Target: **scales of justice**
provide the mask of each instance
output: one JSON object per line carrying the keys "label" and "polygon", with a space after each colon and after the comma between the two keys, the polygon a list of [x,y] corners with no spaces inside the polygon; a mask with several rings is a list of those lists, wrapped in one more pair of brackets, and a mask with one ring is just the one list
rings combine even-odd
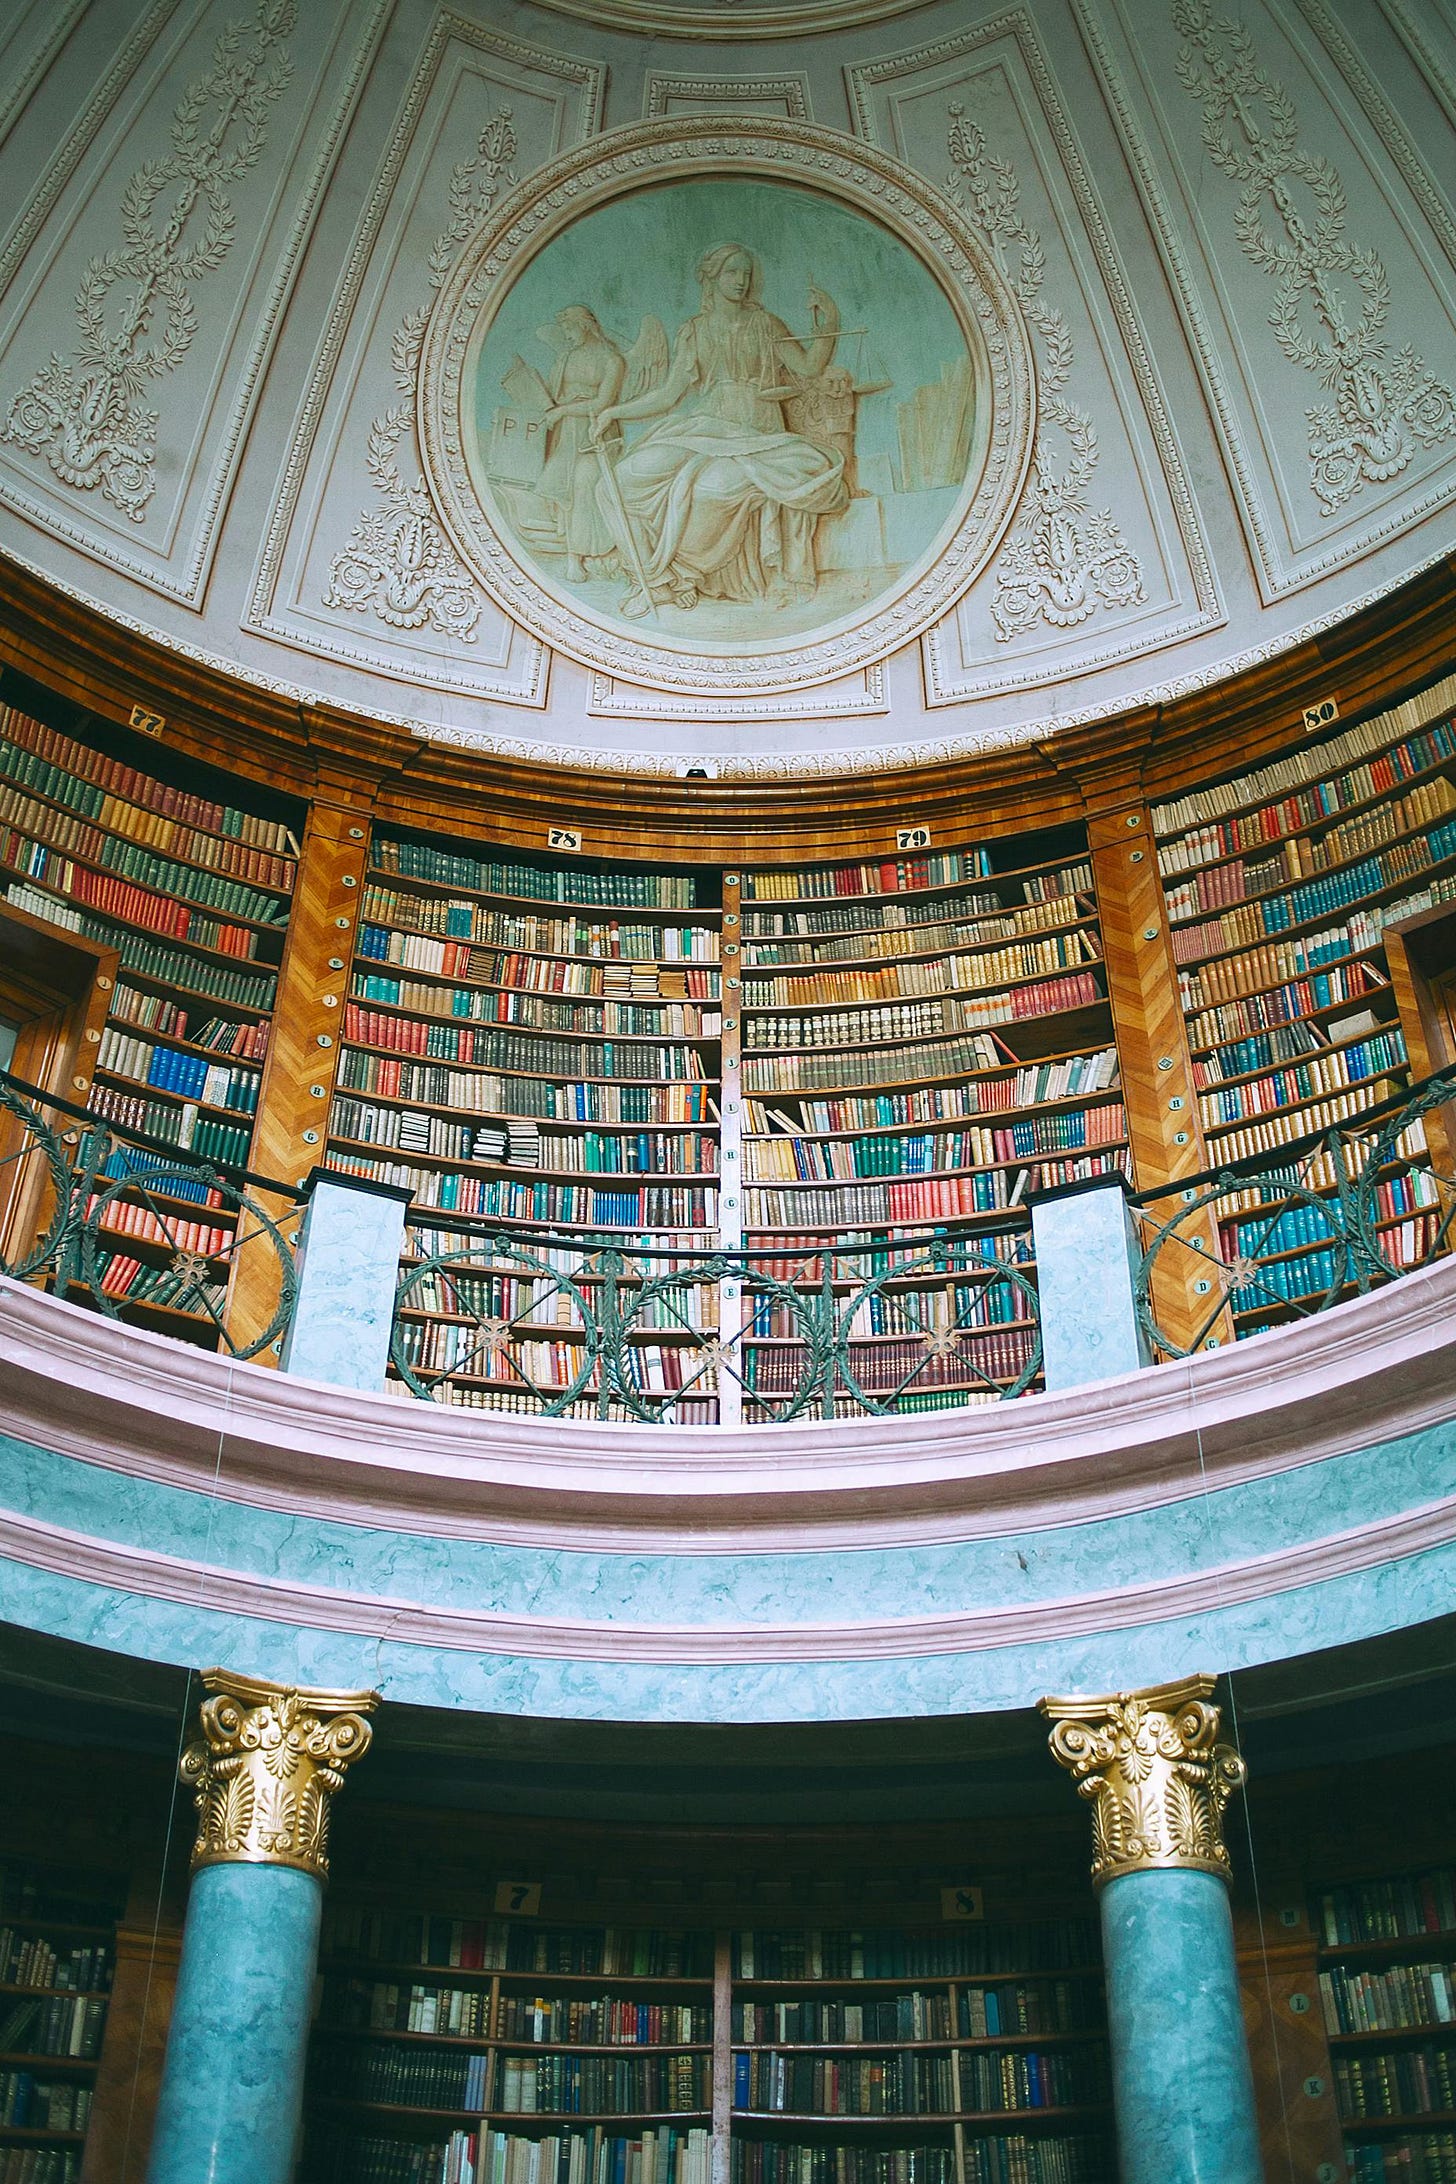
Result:
{"label": "scales of justice", "polygon": [[866,484],[856,448],[861,403],[893,385],[866,345],[866,327],[844,328],[834,300],[811,281],[805,328],[796,331],[764,305],[762,260],[743,244],[728,242],[705,252],[695,270],[703,304],[670,341],[661,319],[646,316],[631,347],[616,339],[586,303],[565,304],[538,337],[557,357],[544,373],[517,355],[500,381],[505,400],[493,413],[486,469],[503,514],[518,539],[580,595],[629,620],[671,621],[707,602],[732,603],[731,621],[748,633],[762,615],[856,600],[890,568],[882,494]]}

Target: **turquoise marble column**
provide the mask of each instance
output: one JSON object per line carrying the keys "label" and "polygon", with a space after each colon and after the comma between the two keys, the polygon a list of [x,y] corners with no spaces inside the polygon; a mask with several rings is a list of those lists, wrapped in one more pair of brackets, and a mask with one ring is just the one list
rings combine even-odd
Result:
{"label": "turquoise marble column", "polygon": [[1150,1363],[1150,1354],[1138,1324],[1135,1305],[1135,1284],[1140,1255],[1122,1177],[1069,1184],[1034,1197],[1031,1209],[1043,1343],[1045,1384],[1048,1391],[1067,1389],[1134,1370]]}
{"label": "turquoise marble column", "polygon": [[281,1361],[284,1372],[372,1393],[384,1387],[406,1210],[411,1191],[315,1168],[308,1180],[308,1203],[297,1259],[298,1294]]}
{"label": "turquoise marble column", "polygon": [[1093,1809],[1093,1880],[1098,1891],[1107,1987],[1109,2040],[1121,2184],[1262,2184],[1263,2174],[1249,2056],[1239,1994],[1229,1898],[1230,1862],[1221,1831],[1226,1800],[1245,1778],[1244,1764],[1230,1746],[1218,1743],[1219,1709],[1210,1703],[1215,1679],[1197,1675],[1177,1684],[1089,1699],[1043,1698],[1039,1708],[1053,1724],[1051,1747]]}
{"label": "turquoise marble column", "polygon": [[219,1670],[208,1670],[200,1739],[184,1753],[181,1775],[192,1786],[199,1820],[179,1974],[146,2184],[287,2184],[294,2172],[324,1882],[327,1878],[329,1802],[372,1739],[366,1715],[378,1703],[376,1694],[291,1690]]}

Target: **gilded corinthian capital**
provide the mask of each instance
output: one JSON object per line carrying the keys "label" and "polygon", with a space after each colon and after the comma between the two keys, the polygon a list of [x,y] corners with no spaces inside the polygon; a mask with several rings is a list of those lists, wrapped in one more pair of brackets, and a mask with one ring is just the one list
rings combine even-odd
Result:
{"label": "gilded corinthian capital", "polygon": [[342,1786],[348,1766],[366,1754],[373,1734],[365,1715],[379,1705],[378,1693],[292,1689],[215,1668],[202,1673],[208,1696],[200,1708],[202,1737],[187,1748],[180,1762],[181,1780],[192,1788],[199,1818],[192,1868],[229,1862],[284,1864],[327,1880],[329,1800]]}
{"label": "gilded corinthian capital", "polygon": [[1198,1675],[1175,1684],[1093,1698],[1041,1698],[1037,1708],[1053,1726],[1049,1743],[1054,1756],[1073,1776],[1080,1794],[1092,1804],[1094,1843],[1092,1877],[1096,1886],[1125,1873],[1157,1869],[1192,1869],[1230,1878],[1230,1859],[1220,1831],[1226,1803],[1246,1779],[1246,1765],[1232,1746],[1217,1741],[1221,1710],[1209,1702],[1216,1681],[1212,1676]]}

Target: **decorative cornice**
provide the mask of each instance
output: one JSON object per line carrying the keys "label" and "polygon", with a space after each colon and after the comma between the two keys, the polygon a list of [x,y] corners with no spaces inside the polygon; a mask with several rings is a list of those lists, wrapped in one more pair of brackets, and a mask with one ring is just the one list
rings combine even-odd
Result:
{"label": "decorative cornice", "polygon": [[1232,1867],[1222,1835],[1222,1818],[1228,1799],[1247,1780],[1246,1764],[1232,1746],[1218,1742],[1220,1709],[1210,1703],[1216,1678],[1199,1673],[1180,1682],[1094,1698],[1041,1697],[1037,1708],[1052,1725],[1050,1748],[1092,1807],[1094,1847],[1091,1876],[1096,1887],[1127,1874],[1161,1870],[1200,1871],[1229,1881]]}
{"label": "decorative cornice", "polygon": [[[179,1382],[175,1345],[0,1278],[0,1430],[113,1472],[291,1514],[517,1544],[692,1554],[947,1542],[1173,1506],[1213,1487],[1271,1478],[1372,1444],[1448,1424],[1456,1407],[1456,1261],[1446,1260],[1379,1291],[1242,1345],[1094,1386],[944,1418],[838,1421],[732,1431],[569,1422],[544,1433],[536,1422],[410,1405],[407,1443],[397,1401],[348,1393],[199,1352]],[[1346,1567],[1365,1533],[1321,1545]],[[1440,1504],[1423,1519],[1445,1537],[1450,1515]],[[1304,1580],[1330,1573],[1306,1563]]]}
{"label": "decorative cornice", "polygon": [[299,1690],[215,1668],[202,1672],[208,1696],[199,1710],[203,1736],[185,1749],[179,1765],[180,1780],[192,1790],[199,1820],[191,1868],[230,1863],[282,1865],[327,1881],[330,1800],[343,1785],[347,1769],[367,1753],[373,1733],[365,1716],[380,1704],[376,1691]]}

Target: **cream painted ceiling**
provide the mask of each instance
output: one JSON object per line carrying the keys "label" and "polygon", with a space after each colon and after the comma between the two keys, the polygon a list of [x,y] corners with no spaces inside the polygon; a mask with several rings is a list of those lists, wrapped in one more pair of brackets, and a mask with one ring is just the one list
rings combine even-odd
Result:
{"label": "cream painted ceiling", "polygon": [[[1022,739],[1225,675],[1332,625],[1451,548],[1456,479],[1456,15],[1446,0],[928,0],[552,0],[8,0],[0,16],[0,480],[0,550],[124,623],[265,685],[478,749],[612,769],[792,775],[911,763]],[[610,131],[715,114],[807,124],[914,171],[921,192],[951,202],[1018,299],[1038,391],[1030,469],[1007,529],[971,586],[932,628],[856,672],[793,690],[653,688],[580,662],[511,619],[460,562],[424,474],[414,385],[431,310],[485,222],[547,170]]]}

